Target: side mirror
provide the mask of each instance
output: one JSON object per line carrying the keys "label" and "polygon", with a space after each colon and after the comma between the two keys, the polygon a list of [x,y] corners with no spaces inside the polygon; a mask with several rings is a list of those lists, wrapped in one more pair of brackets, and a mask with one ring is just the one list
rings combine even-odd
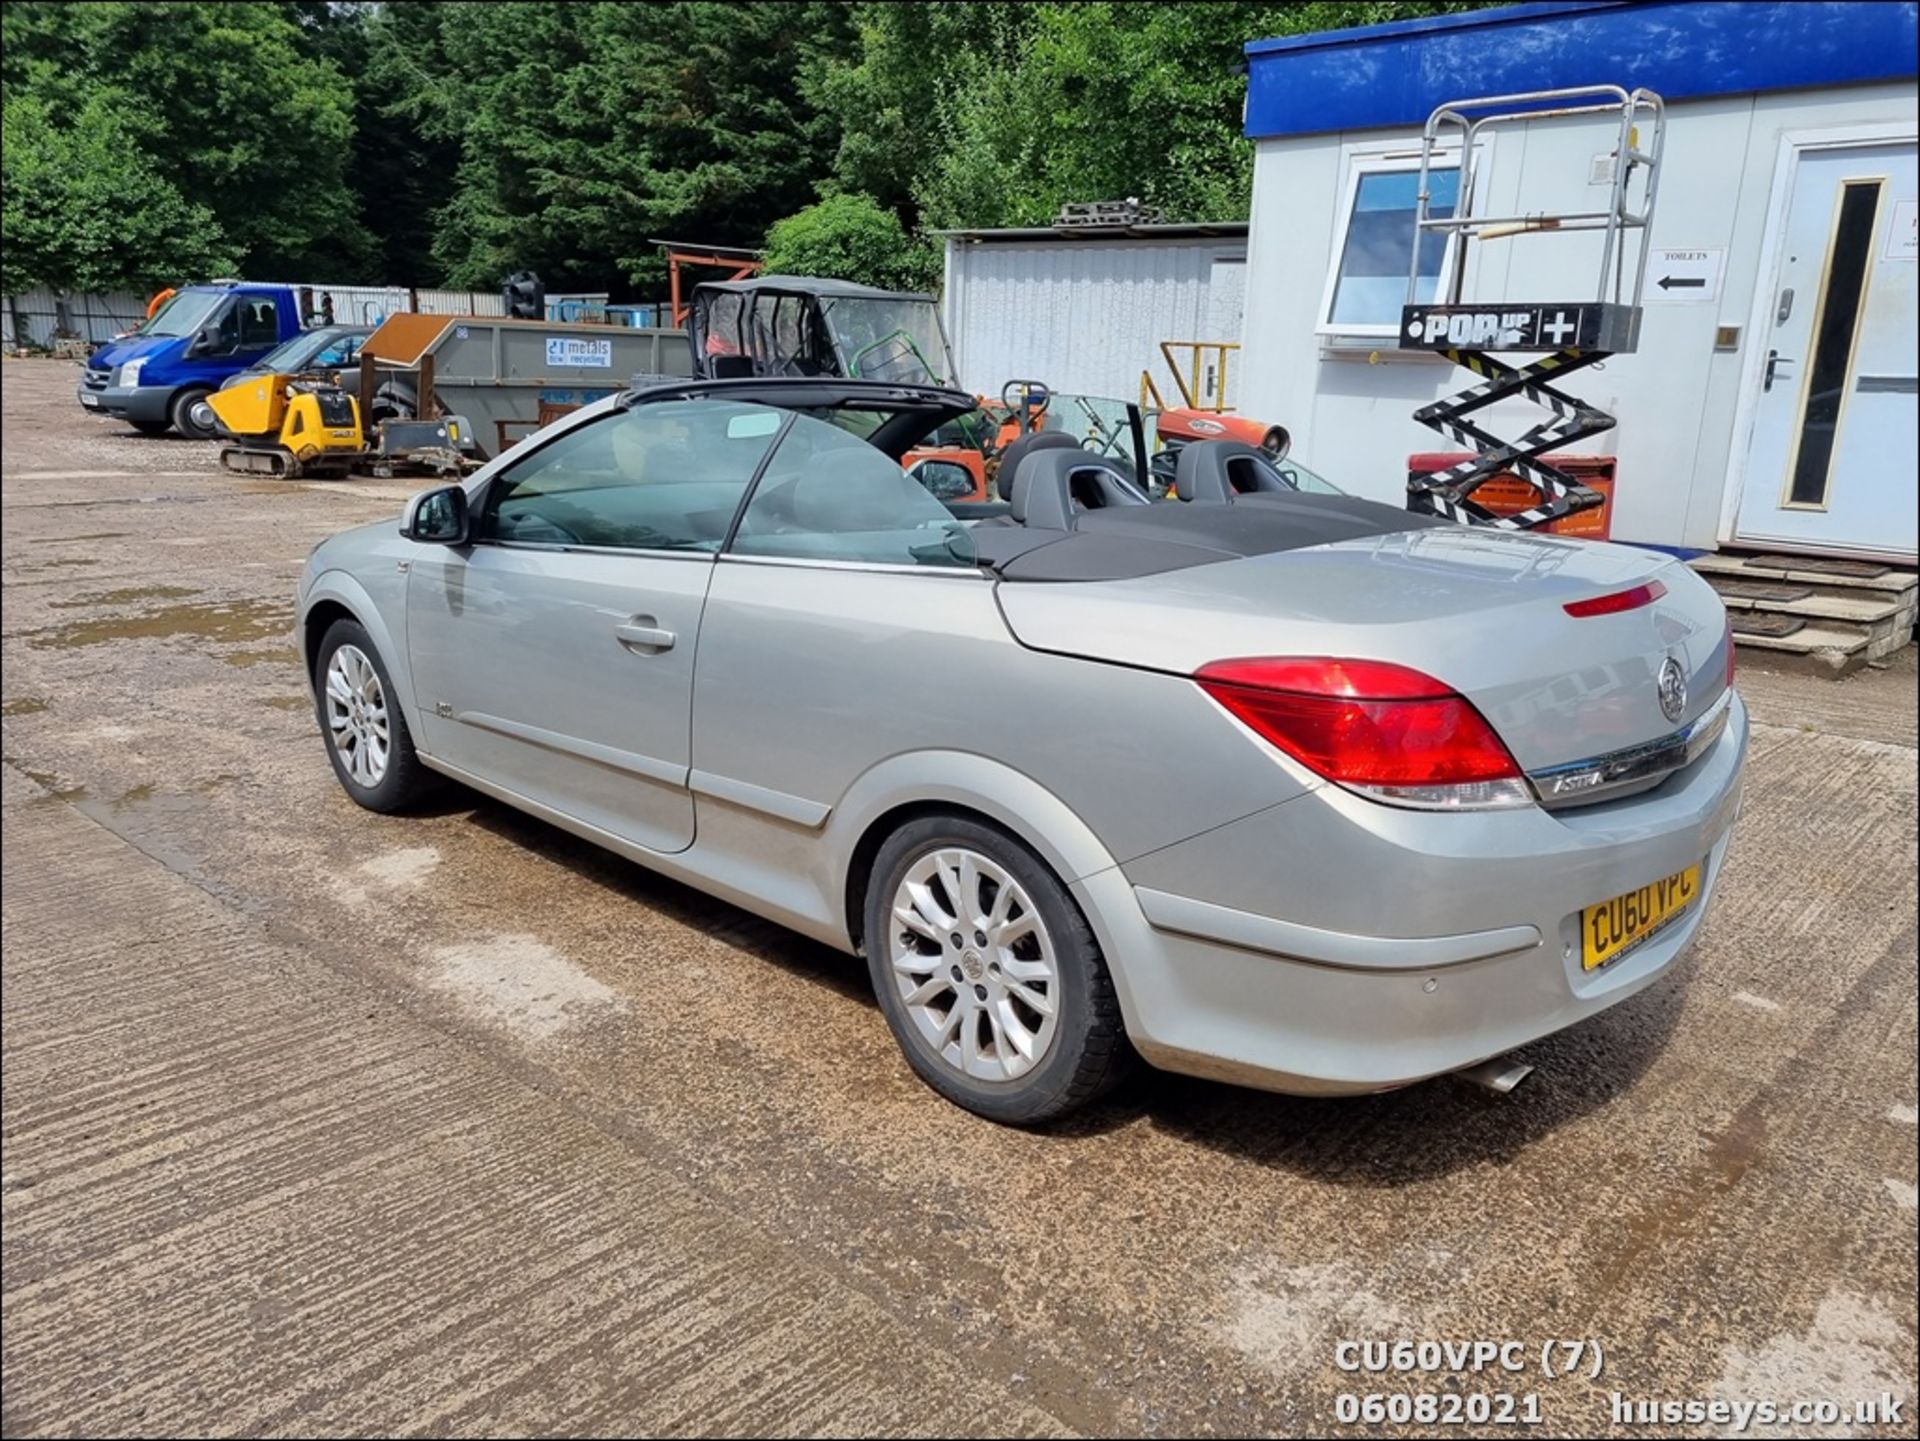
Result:
{"label": "side mirror", "polygon": [[410,500],[403,515],[400,531],[403,537],[417,542],[459,546],[468,541],[469,511],[466,491],[462,485],[449,485],[421,493]]}
{"label": "side mirror", "polygon": [[184,350],[184,358],[192,358],[212,352],[218,342],[217,332],[212,327],[204,327],[196,332]]}

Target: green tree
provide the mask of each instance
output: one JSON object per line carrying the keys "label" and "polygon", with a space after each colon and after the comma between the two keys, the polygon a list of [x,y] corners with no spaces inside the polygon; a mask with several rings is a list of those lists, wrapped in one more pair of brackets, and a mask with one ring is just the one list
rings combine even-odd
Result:
{"label": "green tree", "polygon": [[429,134],[457,137],[460,155],[454,192],[437,217],[434,253],[454,284],[492,285],[514,268],[533,267],[552,285],[620,289],[664,274],[650,241],[657,237],[726,245],[756,245],[770,220],[806,205],[830,165],[838,130],[814,98],[813,83],[826,58],[854,41],[848,5],[810,2],[797,4],[440,4],[425,95],[406,104]]}
{"label": "green tree", "polygon": [[[342,71],[280,4],[106,3],[75,5],[18,0],[4,8],[4,54],[0,74],[7,107],[31,98],[53,117],[78,113],[100,100],[125,120],[140,153],[188,205],[210,213],[233,244],[244,271],[260,278],[358,275],[371,251],[348,178],[352,161],[353,101]],[[134,251],[147,244],[141,231],[129,225],[122,242]]]}
{"label": "green tree", "polygon": [[107,93],[96,93],[58,122],[35,96],[9,97],[0,116],[0,230],[6,241],[0,252],[0,290],[12,295],[41,285],[62,292],[144,291],[184,279],[203,279],[232,268],[237,254],[209,210],[186,199],[139,146],[139,131]]}
{"label": "green tree", "polygon": [[955,0],[938,4],[862,4],[855,7],[857,42],[848,53],[830,57],[814,88],[839,129],[831,185],[868,194],[909,220],[916,212],[912,181],[931,167],[945,142],[946,118],[982,83],[989,85],[1011,73],[1034,30],[1036,7],[1007,0]]}
{"label": "green tree", "polygon": [[458,101],[459,85],[442,43],[441,5],[406,0],[368,8],[343,25],[334,6],[321,4],[330,14],[309,32],[330,48],[350,29],[353,42],[341,65],[354,88],[356,114],[353,173],[364,223],[374,239],[373,273],[390,285],[429,286],[441,284],[446,270],[433,254],[442,212],[454,199],[464,122]]}
{"label": "green tree", "polygon": [[990,63],[944,86],[927,142],[914,151],[910,187],[924,224],[942,227],[1046,223],[1068,202],[1138,197],[1180,220],[1242,219],[1250,202],[1252,148],[1242,135],[1244,45],[1251,39],[1372,23],[1468,5],[1396,0],[1284,4],[1222,0],[1150,5],[1097,1],[1034,5],[1012,54],[999,49]]}
{"label": "green tree", "polygon": [[896,290],[931,290],[940,279],[940,258],[928,243],[910,241],[898,218],[866,196],[840,192],[775,223],[768,231],[764,261],[768,272],[848,280]]}

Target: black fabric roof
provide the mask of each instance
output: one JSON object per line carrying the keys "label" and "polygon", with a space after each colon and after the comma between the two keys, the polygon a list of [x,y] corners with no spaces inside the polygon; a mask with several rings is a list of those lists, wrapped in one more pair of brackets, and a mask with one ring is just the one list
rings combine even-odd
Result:
{"label": "black fabric roof", "polygon": [[1078,514],[1073,530],[1043,530],[1012,526],[975,528],[971,533],[981,561],[1006,581],[1053,582],[1123,579],[1336,542],[1451,524],[1440,518],[1350,496],[1309,494],[1262,494],[1222,505],[1164,501],[1144,506],[1108,507]]}
{"label": "black fabric roof", "polygon": [[764,275],[738,281],[705,281],[695,287],[695,294],[706,292],[741,294],[770,293],[786,293],[815,296],[821,298],[857,298],[931,301],[932,297],[925,294],[898,292],[839,280],[800,276]]}

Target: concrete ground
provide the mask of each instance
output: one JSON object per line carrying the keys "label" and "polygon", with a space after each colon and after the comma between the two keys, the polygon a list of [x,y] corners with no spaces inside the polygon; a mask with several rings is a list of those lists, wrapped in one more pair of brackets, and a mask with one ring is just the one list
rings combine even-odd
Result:
{"label": "concrete ground", "polygon": [[[330,531],[396,513],[405,485],[247,481],[217,471],[211,446],[138,437],[73,405],[71,364],[4,364],[4,971],[4,1433],[11,1435],[188,1432],[1158,1434],[1432,1430],[1339,1423],[1342,1394],[1534,1392],[1544,1435],[1611,1434],[1610,1393],[1646,1400],[1906,1399],[1899,1425],[1833,1434],[1912,1434],[1916,1362],[1916,759],[1913,667],[1836,682],[1745,673],[1757,721],[1746,813],[1704,938],[1683,973],[1582,1028],[1525,1049],[1539,1073],[1506,1098],[1446,1080],[1367,1100],[1307,1102],[1146,1072],[1093,1113],[1042,1135],[994,1128],[937,1100],[899,1059],[857,965],[469,793],[404,820],[371,816],[344,798],[325,763],[289,640],[291,589],[306,550]],[[1352,1375],[1335,1365],[1341,1340],[1518,1340],[1531,1358],[1522,1374]],[[1550,1339],[1599,1342],[1602,1376],[1549,1379],[1537,1359]]]}

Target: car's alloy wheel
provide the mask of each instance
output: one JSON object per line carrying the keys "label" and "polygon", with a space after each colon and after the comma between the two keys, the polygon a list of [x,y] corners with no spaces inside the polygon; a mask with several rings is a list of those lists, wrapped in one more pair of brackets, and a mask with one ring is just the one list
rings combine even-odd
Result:
{"label": "car's alloy wheel", "polygon": [[1053,1043],[1058,1023],[1059,975],[1052,938],[1033,900],[1007,870],[977,850],[955,847],[928,852],[907,869],[893,896],[890,959],[893,982],[908,1015],[935,1055],[959,1072],[981,1081],[1018,1081],[1044,1059]]}
{"label": "car's alloy wheel", "polygon": [[861,936],[872,982],[883,1013],[910,1067],[929,1086],[960,1106],[998,1122],[1029,1126],[1060,1117],[1100,1095],[1124,1074],[1132,1061],[1115,988],[1088,920],[1056,873],[1025,843],[981,817],[927,813],[906,821],[881,842],[867,876]]}
{"label": "car's alloy wheel", "polygon": [[343,644],[333,652],[326,670],[324,701],[330,739],[348,775],[355,783],[372,790],[386,777],[391,750],[391,733],[385,693],[378,674],[368,657],[355,645]]}

